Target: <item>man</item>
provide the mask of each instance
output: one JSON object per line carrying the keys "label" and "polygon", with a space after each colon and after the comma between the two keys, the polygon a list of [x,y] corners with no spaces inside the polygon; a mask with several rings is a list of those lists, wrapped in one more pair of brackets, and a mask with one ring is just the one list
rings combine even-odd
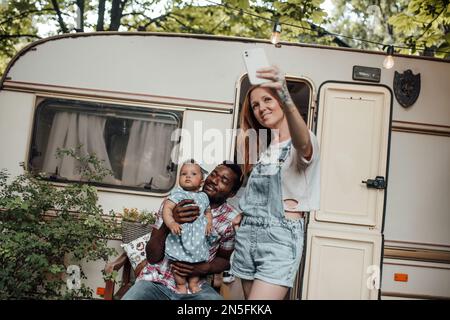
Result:
{"label": "man", "polygon": [[[170,231],[163,222],[161,209],[158,215],[156,226],[146,247],[147,258],[148,262],[138,277],[136,282],[123,297],[124,300],[219,300],[223,298],[203,279],[201,283],[201,290],[194,294],[177,294],[173,272],[183,277],[196,276],[203,278],[209,274],[219,273],[230,268],[230,257],[234,247],[235,234],[233,226],[233,219],[238,213],[225,201],[229,198],[234,196],[241,186],[242,182],[242,172],[238,165],[224,161],[224,163],[216,167],[205,180],[203,190],[208,196],[213,217],[213,226],[218,235],[216,241],[211,245],[207,262],[192,264],[177,262],[170,264],[169,260],[164,256],[165,240]],[[173,210],[173,216],[176,222],[181,224],[194,221],[199,213],[199,207],[192,205],[193,200],[182,200]]]}

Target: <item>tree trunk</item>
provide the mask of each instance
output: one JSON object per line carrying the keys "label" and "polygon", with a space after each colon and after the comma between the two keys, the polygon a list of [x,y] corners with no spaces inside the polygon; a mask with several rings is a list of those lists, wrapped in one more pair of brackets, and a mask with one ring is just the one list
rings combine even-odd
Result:
{"label": "tree trunk", "polygon": [[111,31],[118,31],[119,27],[120,27],[120,23],[122,16],[123,10],[127,1],[128,0],[122,0],[124,1],[118,0],[114,0],[112,1],[111,14],[111,21],[109,29]]}
{"label": "tree trunk", "polygon": [[58,17],[58,22],[63,33],[68,33],[68,30],[66,25],[62,17],[62,14],[58,4],[57,0],[53,0],[51,1],[54,9]]}
{"label": "tree trunk", "polygon": [[85,5],[85,1],[83,0],[77,0],[76,2],[79,9],[80,16],[78,18],[80,22],[79,29],[76,31],[83,32],[84,32],[84,19]]}
{"label": "tree trunk", "polygon": [[104,23],[105,5],[105,1],[107,0],[99,0],[98,11],[98,17],[96,30],[99,31],[104,31]]}

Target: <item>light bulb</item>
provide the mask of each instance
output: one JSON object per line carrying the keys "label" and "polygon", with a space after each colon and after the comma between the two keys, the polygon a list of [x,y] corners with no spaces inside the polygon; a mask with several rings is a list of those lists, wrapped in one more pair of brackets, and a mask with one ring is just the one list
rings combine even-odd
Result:
{"label": "light bulb", "polygon": [[280,39],[280,33],[276,32],[273,32],[271,38],[271,40],[270,40],[272,44],[277,45],[279,43]]}
{"label": "light bulb", "polygon": [[272,44],[276,45],[278,44],[280,40],[281,29],[281,25],[277,20],[274,24],[273,31],[271,36],[271,40],[270,40]]}
{"label": "light bulb", "polygon": [[387,55],[389,56],[386,56],[383,62],[383,67],[386,69],[391,69],[394,65],[394,60],[392,56],[391,55]]}
{"label": "light bulb", "polygon": [[388,46],[387,52],[387,56],[385,58],[383,62],[383,66],[385,69],[389,69],[393,67],[394,65],[393,52],[394,54],[394,47],[392,46]]}

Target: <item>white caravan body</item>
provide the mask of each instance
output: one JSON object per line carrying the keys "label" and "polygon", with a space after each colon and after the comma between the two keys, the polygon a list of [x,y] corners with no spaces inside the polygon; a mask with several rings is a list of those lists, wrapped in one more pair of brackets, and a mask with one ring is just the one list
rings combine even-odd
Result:
{"label": "white caravan body", "polygon": [[[283,43],[281,47],[276,47],[267,41],[240,38],[154,33],[106,33],[77,33],[40,40],[21,51],[10,63],[2,79],[0,91],[0,168],[6,168],[14,175],[20,174],[19,162],[31,163],[34,127],[39,126],[38,107],[47,101],[74,101],[78,103],[103,104],[112,110],[118,105],[124,113],[128,109],[177,114],[177,126],[191,133],[195,142],[182,138],[180,146],[190,150],[193,158],[213,157],[214,161],[205,161],[208,169],[225,159],[234,159],[235,141],[227,132],[238,127],[238,114],[246,73],[242,56],[243,50],[257,47],[264,48],[270,62],[279,66],[291,80],[306,84],[309,89],[307,124],[317,134],[321,151],[321,209],[309,214],[304,257],[300,276],[291,293],[292,299],[355,299],[450,298],[450,62],[442,60],[409,56],[394,56],[395,66],[391,69],[381,69],[385,55],[381,53],[331,47]],[[115,185],[98,187],[99,201],[107,213],[110,209],[120,213],[125,208],[157,210],[169,189],[121,188],[120,181]],[[401,106],[394,94],[394,73],[409,70],[421,77],[420,93],[415,103],[408,107]],[[105,263],[100,261],[84,265],[88,277],[87,284],[94,289],[104,286],[101,271]],[[380,68],[379,81],[353,80],[353,66]],[[383,176],[388,186],[383,189],[369,188],[361,181]],[[236,281],[229,288],[229,298],[243,297]],[[121,252],[118,238],[110,243]],[[215,134],[225,136],[225,141],[214,140]],[[195,132],[195,123],[201,123],[201,131]]]}

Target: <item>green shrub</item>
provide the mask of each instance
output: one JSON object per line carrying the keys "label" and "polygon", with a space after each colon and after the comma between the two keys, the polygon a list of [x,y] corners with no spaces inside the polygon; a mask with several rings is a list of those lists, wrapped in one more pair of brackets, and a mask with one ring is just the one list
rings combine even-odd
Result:
{"label": "green shrub", "polygon": [[136,208],[124,208],[123,211],[122,217],[123,221],[133,222],[137,222],[143,224],[143,225],[150,224],[154,224],[156,220],[156,216],[157,212],[144,209],[140,211]]}
{"label": "green shrub", "polygon": [[[7,170],[1,170],[0,175],[0,299],[52,299],[85,298],[92,297],[92,290],[83,285],[70,291],[66,283],[67,279],[73,279],[67,273],[68,266],[83,260],[90,261],[100,259],[106,260],[117,252],[107,246],[107,241],[117,235],[118,230],[113,212],[111,218],[104,218],[102,207],[96,203],[98,199],[95,187],[87,183],[73,183],[58,187],[42,179],[43,175],[26,172],[10,180]],[[77,150],[59,150],[58,156],[74,156],[79,162],[83,180],[90,181],[100,181],[108,174],[108,170],[103,169],[99,160],[93,154],[83,158],[77,155]],[[80,266],[81,278],[86,278]]]}

